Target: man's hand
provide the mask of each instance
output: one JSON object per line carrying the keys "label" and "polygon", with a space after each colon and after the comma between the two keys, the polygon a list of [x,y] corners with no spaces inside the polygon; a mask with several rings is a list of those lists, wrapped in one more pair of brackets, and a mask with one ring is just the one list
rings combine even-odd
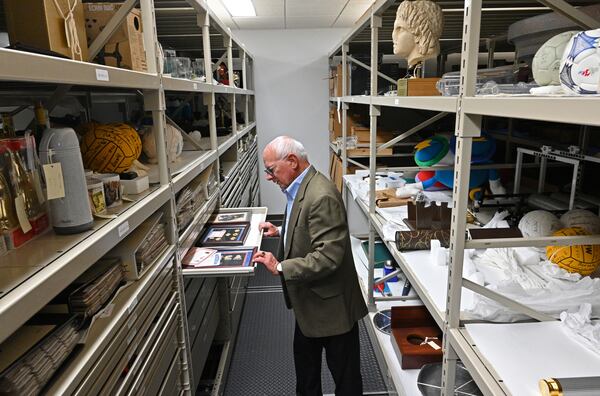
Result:
{"label": "man's hand", "polygon": [[268,271],[275,275],[279,274],[276,267],[277,267],[278,262],[271,252],[258,251],[254,256],[252,260],[256,262],[260,263],[264,265]]}
{"label": "man's hand", "polygon": [[279,236],[279,231],[277,227],[271,223],[269,222],[261,222],[259,225],[259,230],[265,231],[264,232],[263,236],[270,237],[275,237]]}

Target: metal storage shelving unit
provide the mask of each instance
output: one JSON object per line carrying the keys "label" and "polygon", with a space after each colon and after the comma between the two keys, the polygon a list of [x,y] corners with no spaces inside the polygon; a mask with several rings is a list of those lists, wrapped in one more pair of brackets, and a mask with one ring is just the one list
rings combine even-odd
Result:
{"label": "metal storage shelving unit", "polygon": [[[167,223],[169,246],[143,276],[130,284],[113,298],[114,309],[112,315],[96,321],[90,331],[94,336],[50,383],[50,389],[59,393],[113,392],[117,393],[194,394],[206,359],[206,354],[192,358],[192,349],[210,349],[219,321],[219,310],[226,312],[229,308],[218,309],[220,304],[230,304],[217,297],[217,283],[226,284],[227,280],[212,281],[214,293],[207,294],[188,292],[201,290],[203,280],[184,279],[180,259],[194,243],[211,213],[218,207],[243,203],[247,206],[258,204],[258,191],[249,202],[237,199],[224,202],[223,190],[226,186],[222,184],[195,214],[189,225],[178,236],[175,209],[176,194],[210,167],[219,175],[219,156],[230,147],[247,147],[247,151],[238,159],[237,169],[258,174],[252,81],[252,56],[213,14],[203,0],[170,1],[126,0],[121,7],[129,10],[139,3],[143,19],[148,72],[140,72],[0,48],[0,80],[3,84],[1,95],[17,94],[21,97],[40,97],[51,106],[64,96],[86,97],[90,107],[97,96],[106,96],[108,103],[121,97],[143,97],[143,110],[151,112],[155,127],[158,164],[151,167],[150,176],[156,183],[148,190],[122,206],[114,219],[96,220],[92,231],[68,236],[58,236],[51,231],[2,257],[0,265],[0,342],[4,341],[74,280],[158,210],[163,211]],[[166,106],[167,97],[175,93],[202,97],[202,103],[206,106],[210,133],[198,147],[187,148],[176,163],[168,163],[165,146]],[[242,88],[161,75],[156,45],[159,41],[181,51],[200,53],[211,80],[214,59],[229,65],[229,81],[233,81],[233,66],[242,71]],[[243,112],[246,123],[238,126],[234,116],[232,132],[226,139],[217,138],[215,94],[227,97],[233,111]],[[203,337],[190,339],[187,314],[201,315],[192,319],[202,325],[192,330],[203,332]],[[243,281],[239,278],[233,278],[236,282],[235,314],[243,304]],[[251,191],[254,187],[245,172],[234,189]],[[211,304],[191,310],[197,297],[210,299]],[[126,365],[131,368],[124,378],[119,379],[118,375]],[[95,41],[91,47],[101,48],[105,42]],[[223,365],[230,356],[222,355]],[[219,393],[219,386],[214,386],[214,394]],[[118,26],[120,22],[114,18],[111,22]],[[235,339],[235,331],[227,335]],[[224,45],[214,45],[221,39]]]}
{"label": "metal storage shelving unit", "polygon": [[[451,260],[446,272],[444,286],[448,292],[437,296],[440,284],[417,272],[410,262],[412,253],[399,252],[393,243],[386,243],[401,269],[410,281],[424,304],[444,331],[443,395],[453,394],[454,375],[458,358],[463,362],[484,395],[532,394],[553,359],[551,352],[534,345],[527,352],[538,364],[528,364],[516,359],[510,368],[498,355],[510,353],[511,347],[504,336],[499,346],[490,335],[513,330],[515,334],[547,334],[558,342],[560,336],[555,319],[463,278],[464,249],[530,246],[573,245],[600,242],[600,236],[527,238],[466,241],[466,217],[472,140],[481,134],[482,117],[489,116],[592,126],[600,126],[600,116],[596,110],[600,101],[594,97],[480,97],[475,95],[476,72],[481,44],[489,44],[489,39],[505,34],[507,25],[524,18],[553,10],[570,18],[583,28],[598,28],[600,24],[580,12],[575,6],[589,4],[585,2],[555,0],[549,1],[507,2],[480,0],[457,2],[437,0],[444,10],[445,26],[442,50],[461,53],[461,84],[459,97],[378,97],[378,61],[381,48],[388,51],[396,8],[401,1],[378,0],[358,22],[355,27],[329,55],[333,66],[342,60],[342,96],[330,98],[330,102],[340,108],[343,144],[341,155],[343,173],[351,160],[346,156],[347,116],[349,105],[369,105],[370,127],[370,153],[369,160],[370,180],[369,199],[366,203],[357,198],[349,176],[345,180],[346,203],[349,207],[353,205],[364,214],[369,224],[369,252],[373,252],[375,236],[383,237],[382,225],[386,222],[376,211],[374,195],[377,149],[388,147],[447,113],[456,117],[455,133],[457,141],[451,235]],[[487,323],[471,325],[461,321],[461,302],[466,293],[481,294],[539,322],[516,325]],[[376,145],[377,123],[383,107],[430,111],[437,115],[389,142]],[[355,61],[350,52],[371,49],[370,95],[352,96],[348,85],[347,65]],[[374,258],[372,253],[368,256],[369,272],[365,294],[372,311],[402,297],[373,297]],[[402,375],[390,373],[399,394],[405,394],[404,389],[412,389],[411,384],[403,383]],[[598,357],[581,355],[588,366],[598,367]],[[384,353],[385,357],[381,363],[391,369],[398,366]],[[563,369],[553,376],[570,376],[578,374]],[[421,258],[421,266],[427,267],[426,255]],[[572,341],[564,334],[564,342],[571,346]],[[387,347],[378,341],[382,352]],[[498,164],[508,168],[515,164]],[[488,51],[493,54],[493,45]]]}

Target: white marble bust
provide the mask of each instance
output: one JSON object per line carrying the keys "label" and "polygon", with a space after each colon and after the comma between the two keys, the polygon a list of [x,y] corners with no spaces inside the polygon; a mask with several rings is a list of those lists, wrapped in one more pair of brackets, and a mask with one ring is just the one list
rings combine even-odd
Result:
{"label": "white marble bust", "polygon": [[394,46],[393,48],[394,54],[402,58],[406,58],[410,68],[427,59],[434,58],[438,55],[440,50],[439,41],[443,28],[443,17],[441,8],[435,2],[428,0],[417,0],[413,1],[407,0],[401,3],[398,7],[392,37]]}

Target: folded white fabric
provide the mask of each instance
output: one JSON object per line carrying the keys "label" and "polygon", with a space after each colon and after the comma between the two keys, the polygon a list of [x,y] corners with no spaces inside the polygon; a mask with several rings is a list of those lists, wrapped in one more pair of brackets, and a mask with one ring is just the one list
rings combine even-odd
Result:
{"label": "folded white fabric", "polygon": [[600,322],[595,323],[591,321],[592,308],[589,303],[584,303],[580,305],[578,312],[562,312],[560,315],[560,319],[565,327],[577,336],[573,338],[589,349],[599,354],[600,354]]}

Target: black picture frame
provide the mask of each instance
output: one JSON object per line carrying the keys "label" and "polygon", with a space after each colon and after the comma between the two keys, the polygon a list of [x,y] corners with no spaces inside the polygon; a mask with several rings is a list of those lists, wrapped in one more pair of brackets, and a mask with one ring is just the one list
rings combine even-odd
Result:
{"label": "black picture frame", "polygon": [[235,223],[250,222],[252,214],[250,210],[237,210],[234,212],[220,212],[216,213],[211,217],[210,222],[219,224],[219,223],[223,224],[228,223]]}
{"label": "black picture frame", "polygon": [[208,223],[198,245],[202,247],[215,247],[240,246],[244,245],[246,239],[250,229],[250,222],[239,222],[235,223]]}

